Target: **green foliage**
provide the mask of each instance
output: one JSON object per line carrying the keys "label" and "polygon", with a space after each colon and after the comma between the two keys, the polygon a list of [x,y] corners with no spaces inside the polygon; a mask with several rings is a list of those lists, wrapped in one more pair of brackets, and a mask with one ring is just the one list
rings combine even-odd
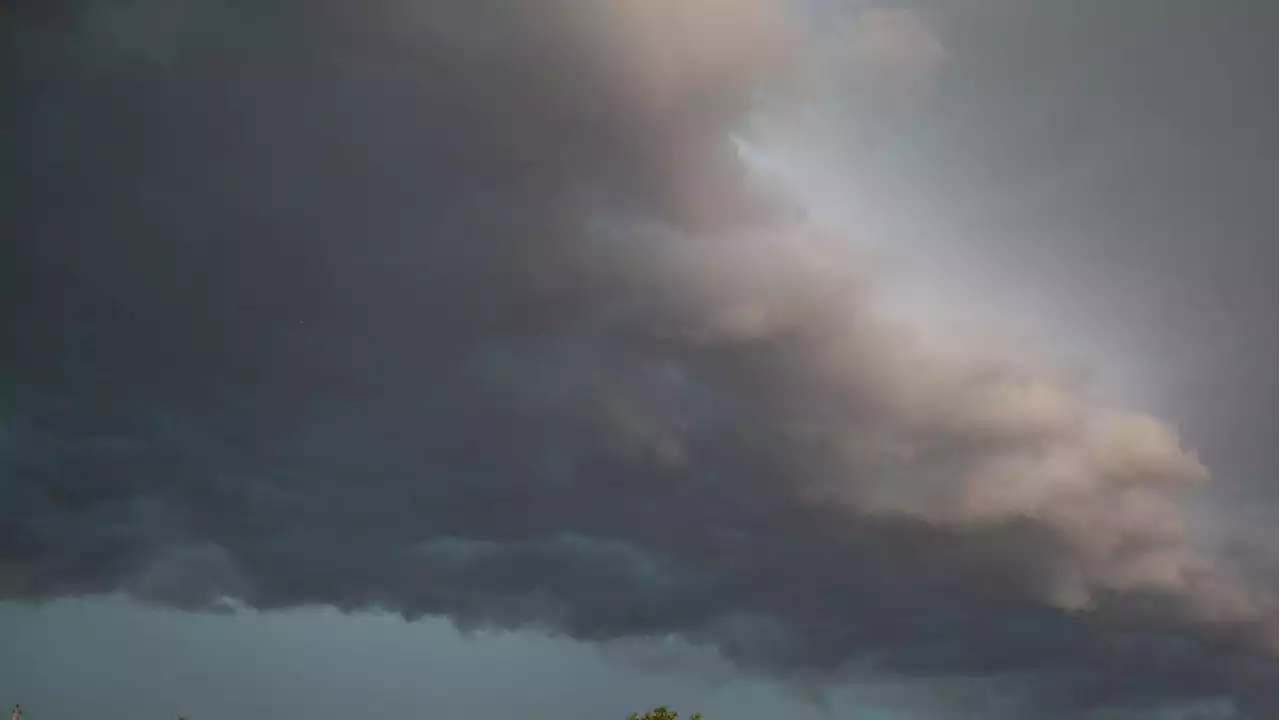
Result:
{"label": "green foliage", "polygon": [[[660,706],[641,715],[634,713],[628,716],[627,720],[679,720],[679,715],[665,706]],[[703,720],[701,713],[695,713],[688,720]]]}

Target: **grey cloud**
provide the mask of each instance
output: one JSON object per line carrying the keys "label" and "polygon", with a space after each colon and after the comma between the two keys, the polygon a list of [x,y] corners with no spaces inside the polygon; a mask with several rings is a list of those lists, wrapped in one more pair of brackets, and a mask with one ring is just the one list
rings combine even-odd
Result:
{"label": "grey cloud", "polygon": [[8,30],[22,40],[3,121],[7,215],[20,242],[6,248],[5,361],[0,588],[6,597],[32,599],[120,592],[189,609],[318,605],[450,617],[463,626],[541,627],[591,641],[672,634],[712,645],[746,670],[836,679],[863,670],[919,677],[1036,677],[1025,708],[1043,716],[1186,701],[1234,703],[1239,716],[1263,716],[1275,692],[1274,590],[1191,540],[1181,500],[1208,472],[1156,418],[1107,409],[1050,370],[976,342],[921,336],[877,307],[875,268],[843,239],[811,227],[753,180],[729,143],[761,93],[788,82],[800,47],[779,8],[747,0],[700,4],[623,0],[613,3],[485,6],[269,2],[250,14],[215,5],[188,8],[163,41],[70,42],[101,31],[92,13],[21,14]]}

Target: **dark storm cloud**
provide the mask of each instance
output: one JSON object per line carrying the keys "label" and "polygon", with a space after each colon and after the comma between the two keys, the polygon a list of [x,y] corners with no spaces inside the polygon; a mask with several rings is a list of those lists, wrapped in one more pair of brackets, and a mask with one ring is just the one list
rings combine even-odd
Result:
{"label": "dark storm cloud", "polygon": [[[692,3],[625,0],[604,4],[263,3],[253,12],[194,2],[153,23],[142,5],[98,12],[41,7],[10,19],[9,102],[4,112],[6,275],[0,547],[0,594],[31,599],[118,592],[187,609],[329,605],[452,617],[461,625],[539,626],[589,640],[672,634],[711,644],[745,668],[783,674],[872,672],[927,678],[982,675],[1025,679],[1037,715],[1227,699],[1249,717],[1275,706],[1274,591],[1234,553],[1203,552],[1190,540],[1181,501],[1208,473],[1159,420],[1105,408],[1049,369],[983,344],[920,338],[876,308],[875,274],[846,241],[812,228],[750,176],[728,140],[764,92],[787,98],[803,48],[775,7],[745,0]],[[872,58],[852,57],[875,87],[932,78],[940,50],[898,14],[870,22]]]}

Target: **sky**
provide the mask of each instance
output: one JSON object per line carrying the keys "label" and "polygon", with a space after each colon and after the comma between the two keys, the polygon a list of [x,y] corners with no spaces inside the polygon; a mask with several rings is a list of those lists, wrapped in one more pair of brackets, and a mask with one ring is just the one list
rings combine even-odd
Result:
{"label": "sky", "polygon": [[1269,62],[1275,7],[1259,3],[755,0],[546,2],[107,0],[11,3],[3,10],[0,127],[0,279],[0,702],[22,703],[29,718],[244,717],[619,717],[661,703],[714,718],[1225,720],[1275,717],[1277,663],[1272,271]]}

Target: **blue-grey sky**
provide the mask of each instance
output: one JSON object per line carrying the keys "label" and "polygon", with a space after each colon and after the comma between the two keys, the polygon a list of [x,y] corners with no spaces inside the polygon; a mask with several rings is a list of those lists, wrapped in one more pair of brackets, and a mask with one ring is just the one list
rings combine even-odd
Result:
{"label": "blue-grey sky", "polygon": [[644,665],[614,658],[585,644],[526,634],[482,633],[464,638],[442,619],[407,624],[398,618],[315,609],[268,615],[249,613],[236,616],[196,615],[139,607],[120,600],[65,601],[38,608],[6,607],[0,618],[6,693],[20,691],[30,714],[45,717],[173,717],[177,715],[230,718],[263,715],[278,717],[504,717],[517,710],[530,717],[614,717],[659,701],[721,715],[739,714],[747,707],[765,717],[781,714],[800,719],[822,717],[819,711],[768,685],[734,680],[707,671],[688,679],[677,673],[647,671]]}
{"label": "blue-grey sky", "polygon": [[715,718],[1263,718],[1276,714],[1273,376],[1270,55],[1275,8],[1262,3],[742,0],[511,3],[130,1],[18,3],[5,11],[0,128],[0,288],[0,702],[23,702],[29,718],[242,717],[618,717],[660,702]]}

